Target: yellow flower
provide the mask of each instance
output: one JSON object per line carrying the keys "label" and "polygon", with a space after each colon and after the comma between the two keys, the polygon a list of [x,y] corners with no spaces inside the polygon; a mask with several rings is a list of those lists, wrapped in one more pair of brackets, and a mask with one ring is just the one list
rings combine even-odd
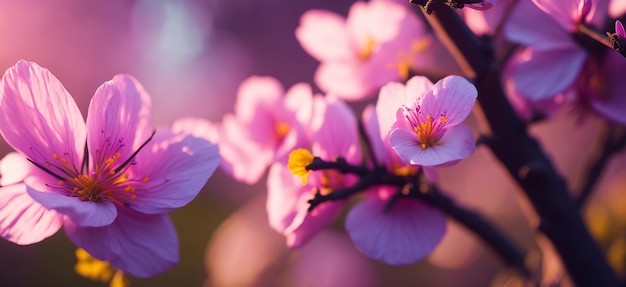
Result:
{"label": "yellow flower", "polygon": [[308,177],[308,174],[312,171],[305,168],[313,162],[314,157],[308,150],[301,148],[295,150],[290,153],[287,166],[290,171],[295,175],[301,177],[303,185],[306,185]]}
{"label": "yellow flower", "polygon": [[81,248],[78,248],[75,253],[78,262],[75,266],[76,273],[86,278],[93,280],[93,281],[110,282],[109,287],[127,287],[131,285],[124,276],[124,271],[118,270],[106,261],[101,261],[91,256],[88,252]]}

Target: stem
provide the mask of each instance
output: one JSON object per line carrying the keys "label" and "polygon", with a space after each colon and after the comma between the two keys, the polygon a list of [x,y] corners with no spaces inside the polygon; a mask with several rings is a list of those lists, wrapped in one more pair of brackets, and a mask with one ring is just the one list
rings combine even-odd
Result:
{"label": "stem", "polygon": [[443,5],[433,5],[431,14],[425,16],[437,35],[451,52],[462,54],[461,63],[468,63],[475,74],[475,83],[479,92],[479,103],[488,122],[492,134],[486,142],[487,145],[515,180],[529,199],[540,218],[540,229],[553,243],[573,281],[578,286],[618,286],[618,280],[606,261],[602,252],[588,231],[579,213],[577,203],[570,195],[565,182],[557,172],[549,159],[543,151],[537,141],[528,135],[522,122],[517,118],[502,89],[494,57],[483,48],[477,38],[468,28],[456,12]]}
{"label": "stem", "polygon": [[458,205],[452,200],[439,191],[434,185],[429,185],[427,192],[412,192],[411,195],[418,198],[443,211],[452,218],[464,226],[478,236],[486,243],[507,263],[512,266],[522,275],[527,279],[531,279],[531,273],[524,264],[524,255],[512,244],[510,240],[501,233],[491,224],[476,212]]}
{"label": "stem", "polygon": [[324,195],[317,191],[313,199],[309,200],[309,212],[322,203],[327,201],[345,199],[354,194],[373,186],[380,185],[395,186],[402,191],[408,188],[407,193],[399,192],[396,196],[409,196],[423,201],[437,208],[473,232],[495,251],[507,264],[513,267],[525,277],[530,278],[531,273],[524,264],[524,254],[507,238],[476,212],[459,205],[439,191],[435,186],[424,183],[420,184],[418,180],[420,174],[413,176],[401,176],[392,174],[383,167],[376,167],[365,174],[361,174],[363,167],[354,166],[344,161],[338,162],[326,162],[320,159],[315,170],[328,169],[335,169],[339,167],[345,171],[356,171],[360,177],[359,181],[353,186],[336,190]]}

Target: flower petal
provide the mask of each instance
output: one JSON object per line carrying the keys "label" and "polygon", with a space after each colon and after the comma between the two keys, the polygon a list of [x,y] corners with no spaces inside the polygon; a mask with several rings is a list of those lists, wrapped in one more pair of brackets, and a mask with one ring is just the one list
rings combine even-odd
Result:
{"label": "flower petal", "polygon": [[356,57],[356,52],[351,41],[351,37],[348,32],[346,27],[345,20],[342,16],[333,12],[321,10],[309,10],[303,14],[300,20],[300,24],[297,28],[295,33],[296,37],[303,49],[313,57],[319,61],[348,60],[354,60]]}
{"label": "flower petal", "polygon": [[93,162],[97,159],[105,160],[112,157],[116,152],[120,152],[120,157],[122,161],[130,157],[140,145],[144,143],[152,133],[151,100],[148,94],[136,79],[128,75],[117,75],[111,80],[106,82],[99,87],[91,101],[87,119],[88,133],[88,144],[91,155],[96,157]]}
{"label": "flower petal", "polygon": [[[579,10],[579,5],[582,0],[561,0],[557,1],[549,0],[532,0],[539,8],[549,15],[561,25],[565,30],[570,31],[574,31],[576,23],[580,21],[582,15]],[[532,22],[531,20],[526,22]]]}
{"label": "flower petal", "polygon": [[279,232],[283,233],[291,223],[295,217],[297,213],[299,198],[301,194],[310,192],[307,187],[303,186],[300,179],[291,173],[283,163],[274,163],[270,168],[267,179],[267,194],[266,209],[270,227]]}
{"label": "flower petal", "polygon": [[115,219],[117,215],[117,210],[114,203],[109,201],[96,202],[86,201],[82,201],[77,197],[72,197],[62,194],[47,192],[40,192],[31,187],[27,178],[27,184],[26,186],[28,194],[36,201],[46,208],[57,211],[59,213],[65,215],[76,224],[80,226],[99,227],[111,224]]}
{"label": "flower petal", "polygon": [[505,73],[512,77],[514,88],[525,98],[535,101],[545,100],[553,97],[565,91],[574,84],[575,79],[579,76],[582,67],[587,57],[586,52],[580,48],[576,47],[570,49],[548,50],[527,49],[514,56],[507,65]]}
{"label": "flower petal", "polygon": [[139,181],[147,181],[142,185],[135,185],[135,198],[129,201],[129,197],[119,198],[124,202],[128,202],[130,207],[143,213],[153,214],[168,212],[187,204],[197,195],[219,164],[220,160],[217,146],[204,139],[182,135],[176,135],[165,129],[159,129],[150,143],[136,157],[136,164],[131,168]]}
{"label": "flower petal", "polygon": [[392,265],[398,265],[414,263],[429,254],[440,241],[445,232],[446,222],[445,215],[437,210],[419,201],[408,198],[401,198],[394,202],[391,208],[386,210],[389,200],[384,200],[376,196],[369,196],[361,202],[352,208],[346,218],[345,226],[356,247],[367,256]]}
{"label": "flower petal", "polygon": [[49,210],[36,201],[27,193],[25,184],[16,184],[14,185],[0,187],[0,236],[16,244],[25,245],[36,243],[55,234],[61,227],[63,223],[63,215],[51,210]]}
{"label": "flower petal", "polygon": [[325,62],[320,64],[314,75],[315,83],[324,91],[336,95],[336,96],[348,101],[354,101],[361,100],[373,95],[372,93],[375,87],[375,86],[372,82],[366,81],[366,72],[362,65],[344,62]]}
{"label": "flower petal", "polygon": [[478,92],[474,85],[461,76],[447,76],[435,84],[424,96],[421,107],[423,114],[430,114],[434,117],[445,116],[447,121],[447,126],[454,126],[463,122],[472,110],[474,106]]}
{"label": "flower petal", "polygon": [[466,126],[462,124],[449,128],[437,144],[423,149],[419,146],[417,136],[412,132],[402,129],[395,129],[390,135],[390,142],[392,147],[404,162],[415,165],[430,166],[437,166],[457,161],[465,158],[472,154],[475,148],[472,131]]}
{"label": "flower petal", "polygon": [[30,174],[35,167],[32,163],[28,162],[24,155],[16,152],[9,152],[5,157],[0,160],[0,175],[2,176],[0,179],[0,186],[5,186],[21,182]]}
{"label": "flower petal", "polygon": [[273,151],[267,149],[263,149],[259,144],[246,137],[242,132],[245,128],[232,114],[228,114],[223,117],[221,128],[219,130],[219,151],[223,160],[221,166],[223,170],[237,180],[249,184],[253,184],[259,181],[268,165],[273,161]]}
{"label": "flower petal", "polygon": [[[507,38],[513,42],[540,49],[561,49],[570,48],[577,45],[573,40],[569,28],[558,24],[554,18],[542,11],[535,5],[529,1],[520,1],[516,6],[507,22],[505,26],[505,33]],[[532,18],[532,22],[527,20]]]}
{"label": "flower petal", "polygon": [[34,63],[21,60],[16,64],[6,71],[1,82],[3,91],[0,95],[0,132],[6,141],[15,149],[23,153],[32,160],[43,165],[48,160],[52,161],[52,154],[64,155],[70,164],[77,164],[82,161],[86,132],[83,118],[75,102],[59,81],[47,70]]}
{"label": "flower petal", "polygon": [[[235,111],[238,119],[247,124],[259,124],[264,126],[273,124],[269,115],[276,107],[282,104],[283,97],[285,92],[281,83],[276,79],[272,77],[252,76],[243,81],[239,86],[237,93],[237,99],[235,105]],[[263,120],[263,124],[258,122]]]}
{"label": "flower petal", "polygon": [[327,160],[334,160],[337,156],[342,156],[349,162],[354,164],[359,163],[361,156],[360,147],[358,139],[358,128],[356,119],[350,107],[344,102],[334,97],[325,96],[327,97],[316,97],[314,101],[314,116],[312,122],[313,138],[315,141],[313,144],[313,154]]}
{"label": "flower petal", "polygon": [[103,227],[79,227],[69,220],[65,220],[65,230],[69,238],[78,246],[84,249],[95,258],[109,262],[117,268],[138,277],[149,277],[168,270],[179,261],[178,240],[174,226],[167,215],[148,215],[135,212],[129,209],[121,208],[118,218],[113,224]]}

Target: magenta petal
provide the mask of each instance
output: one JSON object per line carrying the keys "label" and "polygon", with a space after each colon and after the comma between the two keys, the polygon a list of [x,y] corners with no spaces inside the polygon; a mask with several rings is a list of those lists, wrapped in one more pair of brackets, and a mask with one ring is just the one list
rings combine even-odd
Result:
{"label": "magenta petal", "polygon": [[59,81],[48,70],[41,67],[36,64],[20,60],[17,64],[7,70],[2,78],[2,91],[0,95],[0,132],[6,141],[14,148],[23,153],[32,160],[42,164],[47,160],[51,160],[53,154],[64,155],[70,164],[76,164],[81,163],[86,134],[85,124],[80,111],[72,98]]}
{"label": "magenta petal", "polygon": [[[557,24],[555,19],[543,12],[535,5],[529,1],[521,1],[517,3],[515,8],[507,22],[505,29],[506,37],[511,41],[536,48],[545,49],[562,49],[576,45],[568,29]],[[532,22],[527,20],[532,18]]]}
{"label": "magenta petal", "polygon": [[187,204],[197,195],[219,164],[220,160],[217,146],[204,139],[182,135],[175,135],[168,130],[159,129],[150,143],[135,157],[136,163],[133,168],[137,173],[139,180],[147,179],[146,183],[142,185],[135,185],[135,198],[130,201],[126,198],[122,198],[123,202],[128,202],[131,208],[144,213],[152,214],[168,212]]}
{"label": "magenta petal", "polygon": [[54,210],[66,216],[77,225],[82,226],[97,227],[109,225],[114,221],[117,215],[117,210],[114,203],[107,201],[98,202],[82,201],[77,197],[71,197],[66,195],[47,192],[41,192],[34,189],[27,185],[26,187],[29,195],[36,201],[46,208]]}
{"label": "magenta petal", "polygon": [[626,59],[617,53],[608,53],[604,62],[604,68],[603,75],[605,80],[607,93],[602,97],[596,98],[592,98],[591,103],[594,109],[603,116],[621,124],[626,124],[626,98],[624,91],[626,91],[626,82],[623,78],[623,72],[626,68]]}
{"label": "magenta petal", "polygon": [[512,58],[508,65],[514,82],[515,89],[524,97],[533,101],[539,101],[554,97],[559,93],[563,92],[573,85],[575,80],[579,75],[587,56],[585,51],[578,47],[574,47],[570,49],[544,50],[528,49]]}
{"label": "magenta petal", "polygon": [[472,154],[475,148],[473,136],[471,129],[463,124],[449,128],[436,145],[422,149],[416,136],[413,132],[401,129],[394,130],[390,135],[390,142],[393,148],[401,159],[405,162],[413,165],[432,166],[437,166],[463,159]]}
{"label": "magenta petal", "polygon": [[61,227],[63,223],[63,216],[52,210],[47,209],[36,201],[27,193],[25,184],[16,184],[11,186],[0,187],[0,236],[16,244],[25,245],[36,243],[55,234]]}
{"label": "magenta petal", "polygon": [[79,227],[69,220],[65,220],[65,230],[69,238],[78,246],[84,249],[97,259],[108,261],[117,268],[138,277],[149,277],[165,271],[174,266],[179,260],[178,240],[175,228],[168,215],[149,215],[138,213],[128,209],[120,209],[119,215],[113,224],[103,227]]}
{"label": "magenta petal", "polygon": [[[128,75],[117,75],[111,80],[106,82],[99,87],[91,101],[87,119],[88,133],[88,142],[90,153],[104,160],[112,157],[115,152],[119,151],[121,160],[127,159],[139,146],[145,142],[152,132],[151,105],[151,100],[148,94],[136,79]],[[110,147],[111,143],[120,147],[120,149]],[[98,151],[104,154],[98,155]]]}
{"label": "magenta petal", "polygon": [[[533,0],[533,4],[534,3],[542,10],[549,15],[561,25],[565,30],[570,31],[574,31],[576,23],[580,20],[583,15],[581,15],[582,10],[578,8],[581,0],[561,0],[557,1],[551,0]],[[532,22],[531,20],[526,22]]]}
{"label": "magenta petal", "polygon": [[442,115],[446,117],[448,126],[454,126],[463,122],[472,110],[474,106],[478,92],[474,85],[461,76],[447,76],[436,83],[425,95],[420,108],[426,113],[431,114],[434,118]]}
{"label": "magenta petal", "polygon": [[351,209],[346,218],[345,226],[356,247],[367,256],[391,265],[398,265],[414,263],[429,254],[440,241],[445,232],[446,222],[445,215],[437,210],[417,200],[406,198],[402,198],[393,203],[392,209],[386,210],[389,201],[381,199],[375,195],[365,199]]}

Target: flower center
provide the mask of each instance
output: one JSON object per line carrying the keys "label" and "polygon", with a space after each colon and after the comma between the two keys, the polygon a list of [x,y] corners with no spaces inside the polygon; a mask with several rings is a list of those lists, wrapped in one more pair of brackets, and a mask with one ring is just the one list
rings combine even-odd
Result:
{"label": "flower center", "polygon": [[438,117],[433,117],[432,113],[427,114],[425,121],[421,115],[420,106],[418,105],[411,109],[404,105],[402,106],[405,117],[412,127],[418,138],[420,147],[424,149],[437,145],[443,134],[444,127],[448,121],[445,112]]}
{"label": "flower center", "polygon": [[275,125],[275,130],[279,141],[282,141],[284,139],[291,129],[290,125],[284,122],[277,122]]}
{"label": "flower center", "polygon": [[370,59],[376,47],[376,42],[373,38],[369,38],[365,44],[365,46],[360,51],[358,55],[358,56],[361,61],[366,61]]}
{"label": "flower center", "polygon": [[41,169],[57,179],[57,185],[45,184],[49,187],[62,190],[66,192],[68,196],[77,197],[83,201],[100,202],[104,200],[109,200],[124,206],[124,199],[118,191],[128,194],[128,198],[132,200],[136,199],[135,188],[135,183],[144,183],[148,181],[147,176],[140,180],[134,179],[130,181],[128,168],[135,164],[134,159],[140,150],[154,137],[154,132],[131,156],[122,163],[118,163],[118,160],[121,155],[120,150],[124,147],[123,139],[112,141],[108,139],[97,149],[94,158],[96,162],[92,170],[89,167],[89,152],[86,144],[84,157],[82,165],[80,169],[75,166],[75,162],[67,159],[68,153],[64,153],[63,156],[54,153],[51,160],[46,160],[43,165],[28,159],[28,160]]}

